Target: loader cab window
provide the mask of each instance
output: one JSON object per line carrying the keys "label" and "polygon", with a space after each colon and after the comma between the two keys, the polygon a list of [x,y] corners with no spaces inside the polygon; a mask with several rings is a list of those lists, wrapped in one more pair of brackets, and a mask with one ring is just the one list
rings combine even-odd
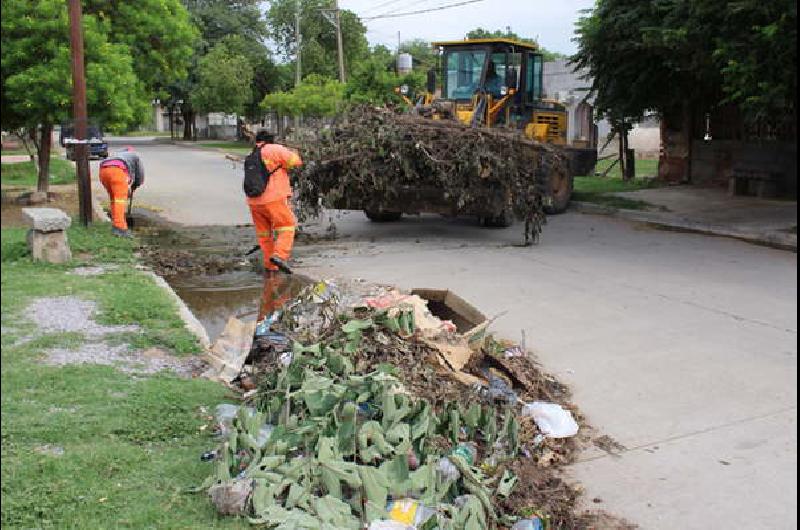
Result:
{"label": "loader cab window", "polygon": [[446,52],[446,70],[444,79],[446,99],[457,100],[470,100],[479,86],[487,53],[483,50],[462,50]]}
{"label": "loader cab window", "polygon": [[[495,98],[499,98],[504,96],[502,89],[518,88],[519,82],[519,75],[521,59],[521,55],[517,53],[493,53],[490,57],[487,67],[485,82],[484,86],[487,92]],[[507,81],[511,81],[510,87]]]}
{"label": "loader cab window", "polygon": [[542,98],[542,78],[543,74],[542,61],[542,56],[538,54],[530,53],[528,55],[526,78],[526,90],[527,102],[532,103],[538,101]]}

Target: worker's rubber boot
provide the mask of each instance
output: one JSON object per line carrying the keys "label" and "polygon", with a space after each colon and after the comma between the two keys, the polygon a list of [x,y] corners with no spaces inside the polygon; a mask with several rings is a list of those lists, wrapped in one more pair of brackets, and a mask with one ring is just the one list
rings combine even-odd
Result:
{"label": "worker's rubber boot", "polygon": [[124,230],[116,227],[112,227],[112,234],[115,236],[129,239],[134,237],[130,231],[131,230]]}
{"label": "worker's rubber boot", "polygon": [[270,259],[270,262],[276,266],[281,271],[287,274],[292,274],[292,271],[288,264],[282,259],[274,254]]}

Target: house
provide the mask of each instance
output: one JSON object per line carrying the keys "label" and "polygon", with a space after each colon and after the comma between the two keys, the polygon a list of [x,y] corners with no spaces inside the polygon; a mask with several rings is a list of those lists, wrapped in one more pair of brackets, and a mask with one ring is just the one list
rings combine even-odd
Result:
{"label": "house", "polygon": [[688,183],[705,186],[727,186],[732,194],[756,195],[763,197],[780,197],[797,198],[797,158],[796,125],[791,114],[755,124],[748,124],[739,108],[732,104],[716,105],[710,109],[692,108],[687,104],[681,111],[665,116],[662,122],[663,145],[659,160],[659,177],[669,182]]}
{"label": "house", "polygon": [[[568,58],[544,63],[543,82],[545,97],[559,101],[567,107],[569,118],[567,135],[570,142],[580,142],[584,139],[590,139],[593,116],[594,97],[588,95],[592,79],[586,79],[587,74],[586,70],[576,70],[574,66],[568,64]],[[660,124],[657,116],[649,116],[633,127],[629,134],[629,148],[634,150],[638,158],[654,158],[658,156],[660,145]],[[611,127],[608,121],[604,119],[596,123],[597,147],[602,148],[606,143]],[[600,155],[617,152],[617,143],[612,141]]]}

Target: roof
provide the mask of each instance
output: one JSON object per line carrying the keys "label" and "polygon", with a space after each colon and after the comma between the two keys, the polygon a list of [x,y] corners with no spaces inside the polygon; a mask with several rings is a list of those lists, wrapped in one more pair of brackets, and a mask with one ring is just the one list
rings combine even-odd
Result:
{"label": "roof", "polygon": [[538,46],[536,44],[507,38],[481,38],[477,39],[468,39],[452,41],[443,41],[433,42],[432,45],[436,47],[443,46],[474,45],[472,44],[505,44],[530,50],[538,50]]}

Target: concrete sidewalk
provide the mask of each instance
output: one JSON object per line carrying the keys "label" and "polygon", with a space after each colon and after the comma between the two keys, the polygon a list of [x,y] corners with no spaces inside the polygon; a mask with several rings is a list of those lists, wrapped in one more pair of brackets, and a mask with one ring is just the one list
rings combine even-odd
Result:
{"label": "concrete sidewalk", "polygon": [[730,197],[725,190],[714,188],[698,188],[690,185],[616,193],[612,195],[647,202],[666,211],[621,210],[588,203],[575,203],[573,207],[582,212],[614,215],[628,220],[646,223],[660,227],[734,238],[754,243],[795,251],[797,250],[797,201],[759,199],[754,197]]}

